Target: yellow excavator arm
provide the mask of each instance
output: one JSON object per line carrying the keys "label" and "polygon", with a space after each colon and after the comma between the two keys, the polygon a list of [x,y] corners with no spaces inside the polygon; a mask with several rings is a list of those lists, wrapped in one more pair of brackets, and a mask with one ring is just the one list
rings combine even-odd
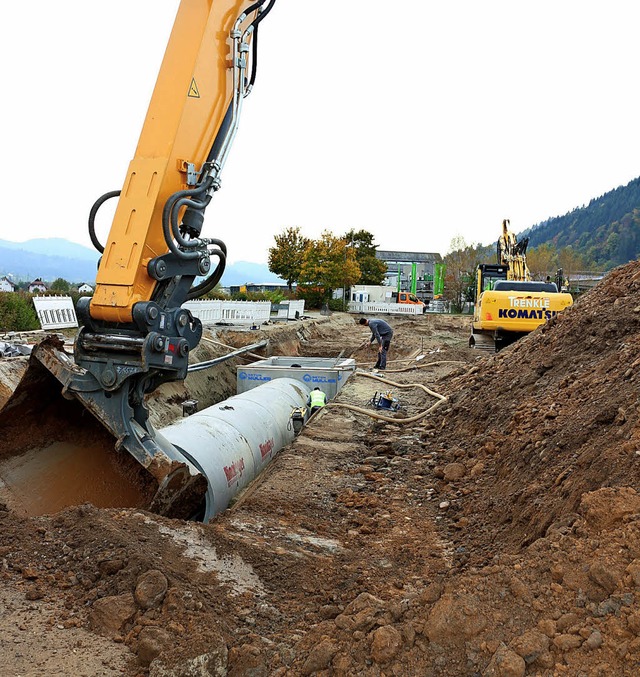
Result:
{"label": "yellow excavator arm", "polygon": [[[135,154],[120,191],[107,192],[96,201],[89,215],[89,234],[95,246],[102,253],[94,296],[80,299],[76,311],[82,326],[75,341],[73,361],[58,340],[49,339],[35,348],[26,375],[0,416],[0,459],[12,455],[20,446],[10,432],[20,433],[13,423],[34,420],[34,432],[44,407],[57,408],[57,399],[85,407],[77,419],[88,409],[117,440],[117,449],[126,451],[147,471],[140,486],[153,477],[152,509],[169,514],[188,514],[194,498],[207,489],[201,475],[194,473],[174,446],[152,428],[144,398],[162,383],[185,379],[190,355],[202,336],[202,324],[181,304],[212,289],[225,271],[226,247],[221,240],[202,236],[204,212],[220,185],[220,176],[238,126],[242,103],[253,86],[256,74],[258,26],[274,6],[275,0],[181,0],[178,12]],[[119,197],[112,226],[104,245],[95,233],[96,213],[107,200]],[[80,465],[88,452],[84,445],[73,444],[73,465]],[[22,429],[33,430],[26,422]]]}
{"label": "yellow excavator arm", "polygon": [[[219,185],[219,176],[236,129],[242,101],[248,92],[255,66],[250,47],[259,21],[272,5],[265,2],[251,3],[246,0],[183,0],[180,5],[134,157],[131,162],[120,194],[113,223],[104,247],[97,243],[93,226],[94,212],[90,221],[92,239],[103,252],[89,314],[92,319],[113,323],[133,322],[132,310],[136,303],[153,299],[159,284],[193,272],[200,276],[208,274],[210,255],[217,256],[219,266],[224,266],[224,250],[218,242],[207,247],[197,243],[201,224],[180,223],[189,205],[197,215]],[[166,259],[160,258],[170,252],[174,255]],[[191,267],[183,265],[190,260]]]}
{"label": "yellow excavator arm", "polygon": [[502,223],[502,233],[498,240],[497,247],[497,256],[498,264],[507,266],[508,270],[507,275],[507,279],[517,281],[529,281],[531,277],[526,261],[526,250],[528,243],[528,238],[518,241],[515,234],[510,229],[510,219],[504,219]]}

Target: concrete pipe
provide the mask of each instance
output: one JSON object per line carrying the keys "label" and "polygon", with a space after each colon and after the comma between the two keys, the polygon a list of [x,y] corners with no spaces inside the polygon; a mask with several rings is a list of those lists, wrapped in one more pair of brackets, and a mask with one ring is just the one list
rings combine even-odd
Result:
{"label": "concrete pipe", "polygon": [[280,378],[263,384],[245,393],[235,396],[160,430],[160,434],[176,448],[208,481],[203,521],[207,522],[227,507],[234,496],[256,478],[277,453],[295,437],[290,420],[293,409],[306,405],[309,391],[306,385],[294,379]]}

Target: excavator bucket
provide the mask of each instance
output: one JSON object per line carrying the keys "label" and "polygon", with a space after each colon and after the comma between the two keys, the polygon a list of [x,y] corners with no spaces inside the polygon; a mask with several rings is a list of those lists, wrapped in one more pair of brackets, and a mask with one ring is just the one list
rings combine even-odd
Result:
{"label": "excavator bucket", "polygon": [[207,481],[180,461],[168,457],[145,440],[145,455],[134,454],[109,430],[108,417],[118,413],[97,411],[83,400],[82,393],[76,393],[65,387],[69,373],[79,371],[58,340],[50,337],[34,349],[27,369],[16,389],[0,411],[0,503],[18,514],[32,516],[54,513],[67,506],[91,503],[97,507],[136,507],[171,516],[188,518],[196,509],[206,491]]}

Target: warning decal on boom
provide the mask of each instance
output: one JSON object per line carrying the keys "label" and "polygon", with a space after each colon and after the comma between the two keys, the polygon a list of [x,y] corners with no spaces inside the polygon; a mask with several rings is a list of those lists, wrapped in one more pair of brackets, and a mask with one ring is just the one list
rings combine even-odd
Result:
{"label": "warning decal on boom", "polygon": [[188,97],[193,98],[200,98],[200,96],[197,84],[194,77],[192,80],[189,88]]}

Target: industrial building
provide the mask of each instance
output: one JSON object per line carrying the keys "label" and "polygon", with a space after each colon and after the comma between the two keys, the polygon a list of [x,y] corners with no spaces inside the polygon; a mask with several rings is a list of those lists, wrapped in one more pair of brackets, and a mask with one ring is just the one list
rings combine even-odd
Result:
{"label": "industrial building", "polygon": [[393,251],[384,251],[378,250],[375,256],[387,265],[387,271],[384,284],[388,285],[399,291],[408,291],[413,293],[421,300],[427,302],[439,297],[442,293],[444,285],[444,265],[440,253]]}

